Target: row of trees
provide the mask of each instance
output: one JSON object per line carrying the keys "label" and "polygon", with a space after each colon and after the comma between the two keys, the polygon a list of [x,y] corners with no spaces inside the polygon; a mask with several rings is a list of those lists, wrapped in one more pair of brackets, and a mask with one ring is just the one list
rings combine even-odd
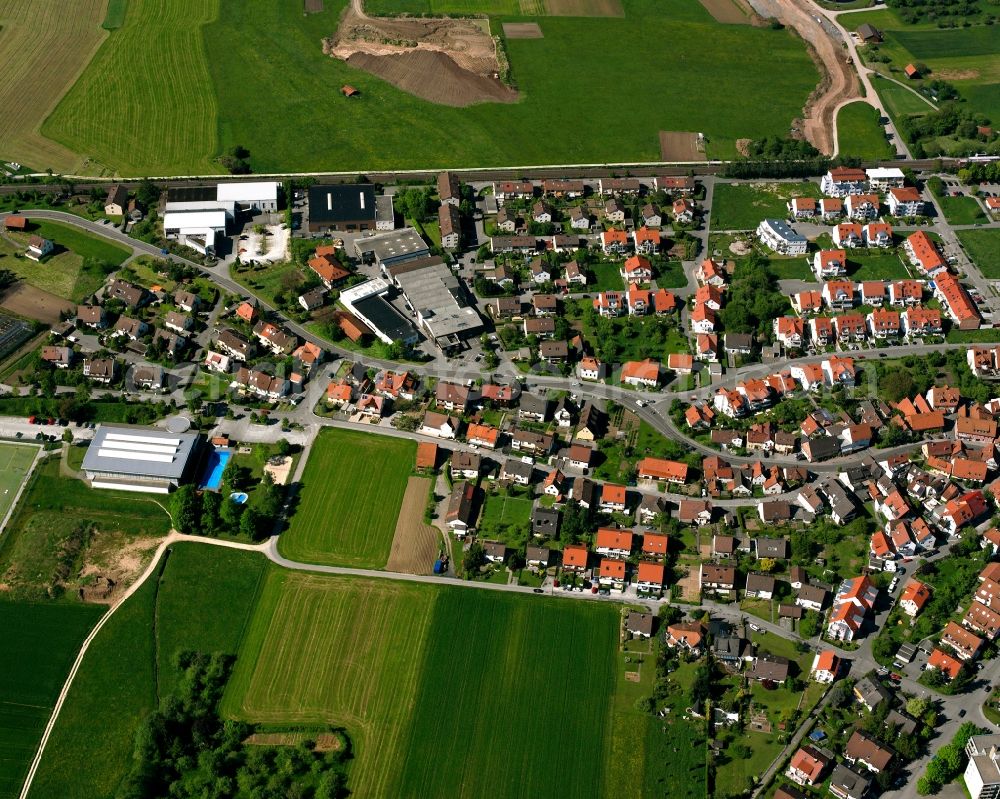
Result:
{"label": "row of trees", "polygon": [[299,799],[334,799],[347,795],[345,762],[350,755],[346,737],[338,751],[315,752],[314,742],[304,741],[295,746],[253,746],[245,743],[256,727],[237,721],[223,721],[218,714],[217,708],[231,670],[232,658],[226,655],[185,652],[178,655],[174,665],[184,673],[176,693],[163,698],[159,708],[147,718],[137,732],[131,769],[116,793],[116,799],[146,799],[150,797],[174,797],[178,799],[221,799],[235,796],[258,797],[295,797]]}
{"label": "row of trees", "polygon": [[990,732],[971,723],[967,722],[960,726],[952,742],[941,747],[928,764],[925,774],[918,779],[917,786],[917,792],[923,796],[936,793],[945,785],[949,783],[964,771],[966,763],[965,747],[972,736]]}

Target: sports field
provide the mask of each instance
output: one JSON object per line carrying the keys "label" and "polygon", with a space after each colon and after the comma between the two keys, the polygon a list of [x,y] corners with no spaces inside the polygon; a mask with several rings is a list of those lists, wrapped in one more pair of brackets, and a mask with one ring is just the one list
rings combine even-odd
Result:
{"label": "sports field", "polygon": [[[219,0],[129,0],[122,26],[109,34],[89,66],[41,127],[44,135],[125,175],[197,174],[222,171],[212,160],[217,153],[218,118],[216,98],[208,68],[202,26],[218,17]],[[266,95],[257,99],[267,103]],[[100,17],[94,27],[99,31]]]}
{"label": "sports field", "polygon": [[135,734],[141,719],[155,708],[159,697],[173,690],[177,672],[171,660],[178,649],[236,653],[258,594],[258,585],[267,563],[259,554],[195,544],[179,544],[172,548],[159,579],[152,577],[127,601],[100,632],[86,655],[52,735],[31,792],[31,799],[112,799],[131,764]]}
{"label": "sports field", "polygon": [[0,524],[2,522],[14,502],[19,487],[27,475],[39,450],[37,446],[7,443],[0,443]]}
{"label": "sports field", "polygon": [[71,13],[67,13],[66,0],[5,0],[0,6],[0,74],[4,75],[0,92],[0,160],[16,161],[37,170],[52,168],[58,171],[75,170],[81,162],[75,148],[66,148],[40,134],[39,130],[46,117],[84,69],[106,34],[100,27],[106,0],[74,0]]}
{"label": "sports field", "polygon": [[966,230],[958,231],[957,235],[969,256],[986,278],[991,279],[1000,279],[1000,230],[992,229],[984,229],[980,230]]}
{"label": "sports field", "polygon": [[320,432],[310,450],[300,489],[300,501],[287,530],[279,539],[279,549],[284,557],[310,563],[376,568],[384,567],[390,551],[397,519],[409,476],[414,466],[416,443],[409,440],[327,428]]}
{"label": "sports field", "polygon": [[589,795],[601,784],[614,673],[618,613],[614,607],[501,594],[496,592],[311,575],[275,570],[271,572],[222,704],[224,713],[266,723],[344,724],[357,756],[349,776],[356,795],[434,797]]}
{"label": "sports field", "polygon": [[[127,174],[189,174],[219,170],[212,157],[238,143],[249,148],[254,172],[331,168],[354,169],[660,160],[659,130],[702,131],[707,137],[707,157],[734,156],[736,139],[784,134],[819,79],[802,42],[787,31],[717,23],[700,3],[683,0],[624,0],[624,17],[536,16],[544,38],[511,40],[505,43],[521,99],[513,104],[486,103],[463,108],[433,105],[322,53],[321,40],[333,33],[347,0],[328,0],[320,13],[302,14],[302,0],[181,0],[167,4],[149,0],[129,1],[123,26],[111,33],[88,69],[44,126],[45,133]],[[766,54],[769,66],[767,78],[746,68],[748,52]],[[338,91],[345,82],[360,88],[360,96],[349,102]],[[615,86],[615,103],[600,101],[605,86]],[[574,135],[552,136],[572,118]],[[629,124],[621,123],[621,108],[629,108]],[[488,0],[508,9],[515,0]]]}
{"label": "sports field", "polygon": [[839,151],[842,156],[855,156],[867,160],[873,160],[895,157],[895,152],[886,139],[884,130],[879,123],[880,114],[876,109],[864,102],[856,102],[843,107],[838,113],[837,120]]}
{"label": "sports field", "polygon": [[0,651],[0,781],[0,799],[13,799],[17,797],[29,764],[34,755],[44,727],[73,660],[82,642],[104,610],[100,607],[65,603],[28,603],[0,601],[0,625],[4,638]]}

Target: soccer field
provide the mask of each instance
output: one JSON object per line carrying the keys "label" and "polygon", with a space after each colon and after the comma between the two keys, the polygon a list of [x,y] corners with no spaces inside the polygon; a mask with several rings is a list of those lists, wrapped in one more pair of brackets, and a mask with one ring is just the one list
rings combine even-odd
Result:
{"label": "soccer field", "polygon": [[38,447],[24,444],[0,443],[0,521],[2,521],[12,506],[19,487],[26,477],[31,468],[38,451]]}
{"label": "soccer field", "polygon": [[269,724],[332,724],[346,727],[356,757],[350,772],[350,788],[360,797],[456,797],[579,796],[600,794],[609,733],[610,703],[614,692],[618,609],[612,606],[505,594],[497,592],[312,575],[275,570],[269,576],[221,706],[225,714]]}
{"label": "soccer field", "polygon": [[409,476],[414,466],[416,445],[414,441],[358,432],[329,429],[322,430],[311,447],[300,490],[301,501],[290,522],[289,528],[279,539],[279,549],[285,557],[311,563],[377,568],[384,567],[390,551],[397,519]]}

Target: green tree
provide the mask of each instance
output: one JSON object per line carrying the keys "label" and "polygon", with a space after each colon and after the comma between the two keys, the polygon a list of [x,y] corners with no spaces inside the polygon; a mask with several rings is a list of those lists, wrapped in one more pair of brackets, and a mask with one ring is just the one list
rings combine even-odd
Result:
{"label": "green tree", "polygon": [[220,522],[220,510],[222,503],[222,499],[217,491],[204,491],[202,495],[202,504],[200,524],[201,532],[206,535],[212,535],[218,530]]}
{"label": "green tree", "polygon": [[239,532],[240,520],[245,506],[236,503],[226,496],[221,505],[219,513],[221,528],[233,534]]}
{"label": "green tree", "polygon": [[475,541],[465,553],[463,559],[463,572],[467,580],[470,579],[477,574],[479,569],[486,563],[486,558],[485,551],[482,545]]}
{"label": "green tree", "polygon": [[189,483],[179,487],[173,495],[171,503],[171,514],[173,519],[174,527],[182,533],[196,533],[199,526],[199,515],[201,507],[195,487]]}
{"label": "green tree", "polygon": [[261,518],[259,513],[252,507],[246,507],[241,516],[239,522],[239,530],[240,534],[253,540],[256,540],[261,531]]}

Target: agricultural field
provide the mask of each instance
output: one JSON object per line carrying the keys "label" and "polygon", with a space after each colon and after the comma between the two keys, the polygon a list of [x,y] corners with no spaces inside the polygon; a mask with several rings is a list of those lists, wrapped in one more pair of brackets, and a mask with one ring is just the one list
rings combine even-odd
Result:
{"label": "agricultural field", "polygon": [[[505,42],[520,100],[509,104],[484,103],[463,108],[441,106],[416,98],[363,71],[323,54],[320,41],[333,34],[347,0],[330,0],[319,13],[302,14],[302,0],[183,0],[165,5],[149,0],[128,2],[123,25],[112,31],[89,67],[44,125],[45,134],[122,174],[195,174],[220,171],[213,158],[237,144],[249,148],[254,172],[332,168],[358,169],[645,160],[658,160],[660,130],[700,131],[706,135],[708,158],[735,156],[735,139],[783,135],[819,79],[802,42],[787,31],[717,23],[700,4],[676,0],[625,0],[622,17],[535,16],[544,37]],[[766,81],[745,68],[747,52],[766,53],[772,69]],[[543,7],[566,14],[615,4],[551,1]],[[575,122],[574,136],[544,136],[585,107],[591,112]],[[593,102],[595,86],[616,85],[617,107]],[[735,99],[752,95],[771,109],[766,116]],[[361,96],[347,101],[337,89],[346,82],[359,88]],[[632,108],[629,124],[622,124],[618,107]],[[377,147],[366,132],[380,129]],[[584,57],[587,52],[602,52],[600,59]],[[316,114],[318,108],[336,109],[329,114]],[[113,77],[130,74],[125,85]],[[515,0],[495,0],[506,8]]]}
{"label": "agricultural field", "polygon": [[[1000,115],[1000,40],[993,26],[985,25],[939,29],[928,24],[908,25],[901,21],[893,11],[886,9],[849,16],[853,28],[866,21],[883,31],[885,41],[877,47],[880,54],[889,58],[888,64],[867,60],[869,66],[907,82],[902,69],[909,63],[922,63],[931,69],[929,78],[943,80],[953,85],[973,110],[981,112],[994,119]],[[867,48],[863,47],[858,51],[864,56]],[[879,84],[880,93],[885,85],[884,81]],[[929,106],[918,110],[926,111]]]}
{"label": "agricultural field", "polygon": [[[177,0],[168,4],[152,0],[129,0],[121,27],[111,31],[83,74],[41,126],[43,134],[115,173],[136,175],[199,174],[222,171],[212,160],[217,155],[219,118],[202,27],[218,18],[220,0]],[[259,103],[268,103],[268,90],[256,97]]]}
{"label": "agricultural field", "polygon": [[0,750],[0,799],[16,799],[24,778],[56,699],[81,643],[103,612],[103,608],[79,604],[11,602],[0,600],[0,627],[4,632],[4,644],[0,651]]}
{"label": "agricultural field", "polygon": [[986,278],[991,279],[1000,279],[1000,230],[992,229],[984,229],[980,230],[967,230],[957,231],[957,235],[969,256]]}
{"label": "agricultural field", "polygon": [[21,484],[28,474],[39,450],[37,446],[24,444],[0,443],[0,523],[5,518],[13,503]]}
{"label": "agricultural field", "polygon": [[405,493],[400,508],[389,556],[386,565],[386,571],[416,574],[432,574],[434,562],[443,547],[442,532],[436,527],[425,522],[424,516],[433,482],[431,478],[412,476],[408,480]]}
{"label": "agricultural field", "polygon": [[895,150],[888,144],[883,127],[879,124],[879,112],[865,102],[856,102],[843,107],[839,112],[837,118],[837,125],[839,152],[843,155],[860,157],[865,160],[875,160],[895,157]]}
{"label": "agricultural field", "polygon": [[[236,654],[257,597],[259,584],[266,569],[266,560],[258,554],[197,544],[179,544],[172,547],[158,574],[153,576],[121,607],[96,637],[81,666],[48,745],[30,795],[31,799],[59,796],[68,799],[112,799],[130,765],[136,730],[142,718],[156,707],[158,698],[173,689],[177,673],[171,661],[178,650],[218,651]],[[95,720],[99,720],[99,734],[95,734]]]}
{"label": "agricultural field", "polygon": [[279,539],[279,549],[285,557],[311,563],[376,568],[384,567],[390,551],[400,507],[406,489],[407,479],[413,468],[416,448],[415,441],[328,428],[321,431],[312,446],[302,480],[301,499],[287,530]]}
{"label": "agricultural field", "polygon": [[727,230],[754,230],[764,218],[786,219],[788,215],[787,202],[794,197],[821,197],[818,183],[811,181],[778,183],[769,182],[716,184],[712,202],[711,227],[714,231]]}
{"label": "agricultural field", "polygon": [[8,597],[35,600],[74,594],[81,588],[94,601],[105,602],[112,598],[98,582],[99,577],[112,579],[120,591],[136,578],[148,562],[149,553],[169,530],[170,518],[157,502],[132,493],[90,489],[83,481],[60,475],[59,457],[50,457],[37,467],[0,543],[0,580]]}
{"label": "agricultural field", "polygon": [[[490,592],[310,575],[272,570],[222,704],[224,714],[271,724],[344,724],[357,754],[350,776],[351,787],[367,796],[464,796],[581,795],[601,783],[605,748],[608,744],[608,704],[614,685],[617,610],[609,606],[562,602]],[[525,701],[533,679],[545,686],[546,702]],[[492,769],[497,759],[520,765],[517,769]]]}
{"label": "agricultural field", "polygon": [[30,235],[38,235],[54,242],[55,248],[53,254],[40,263],[24,258],[5,260],[4,265],[28,284],[71,302],[78,302],[90,296],[103,285],[106,275],[101,265],[93,262],[99,261],[110,266],[118,266],[131,255],[130,250],[99,237],[57,222],[36,219],[31,221],[31,234],[8,233],[12,239],[26,245]]}
{"label": "agricultural field", "polygon": [[107,0],[80,0],[73,4],[72,13],[67,13],[64,0],[5,0],[0,10],[0,71],[5,76],[0,91],[0,108],[6,109],[0,116],[0,160],[16,161],[37,170],[75,171],[83,166],[76,147],[65,147],[39,133],[42,123],[87,65],[107,34],[99,28]]}

